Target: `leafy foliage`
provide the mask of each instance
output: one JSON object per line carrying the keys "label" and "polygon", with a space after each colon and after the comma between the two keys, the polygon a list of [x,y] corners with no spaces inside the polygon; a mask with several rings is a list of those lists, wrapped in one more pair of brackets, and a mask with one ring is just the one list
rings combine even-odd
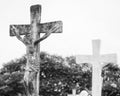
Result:
{"label": "leafy foliage", "polygon": [[105,95],[103,96],[120,96],[120,80],[119,82],[120,78],[120,67],[119,69],[118,65],[110,63],[108,64],[104,67],[102,72],[103,80],[103,92],[101,92]]}
{"label": "leafy foliage", "polygon": [[[40,96],[67,96],[68,93],[71,94],[73,88],[75,88],[77,89],[77,93],[80,93],[80,91],[86,88],[91,91],[92,83],[91,85],[92,73],[92,67],[91,65],[86,63],[82,64],[77,64],[74,56],[63,58],[61,56],[51,55],[47,54],[49,53],[41,52],[40,56],[41,60],[40,69]],[[22,58],[15,60],[9,62],[4,65],[0,72],[0,96],[18,96],[18,94],[22,94],[22,96],[25,96],[25,89],[24,87],[23,78],[25,70],[26,60],[26,56],[23,56]],[[108,64],[104,67],[102,72],[103,82],[102,95],[105,96],[115,96],[120,95],[120,69],[117,65],[113,64],[109,63],[111,64]]]}
{"label": "leafy foliage", "polygon": [[19,93],[24,94],[25,94],[24,87],[24,86],[22,82],[23,77],[24,73],[24,68],[26,61],[25,57],[23,55],[23,57],[14,61],[11,61],[5,64],[3,68],[1,69],[0,76],[0,96],[18,96]]}

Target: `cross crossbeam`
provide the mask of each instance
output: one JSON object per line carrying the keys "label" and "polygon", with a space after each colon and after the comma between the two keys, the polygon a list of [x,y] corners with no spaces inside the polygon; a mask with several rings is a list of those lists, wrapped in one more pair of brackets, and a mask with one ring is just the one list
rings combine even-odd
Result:
{"label": "cross crossbeam", "polygon": [[[60,26],[59,27],[57,30],[52,32],[53,33],[61,33],[62,31],[62,24],[63,26],[62,21],[53,21],[55,22],[42,23],[38,24],[39,31],[37,32],[40,33],[46,33],[47,32],[56,25]],[[13,28],[13,26],[18,30],[20,35],[25,35],[26,33],[30,33],[31,28],[29,24],[25,25],[10,25],[10,36],[15,36],[15,30],[11,29]]]}

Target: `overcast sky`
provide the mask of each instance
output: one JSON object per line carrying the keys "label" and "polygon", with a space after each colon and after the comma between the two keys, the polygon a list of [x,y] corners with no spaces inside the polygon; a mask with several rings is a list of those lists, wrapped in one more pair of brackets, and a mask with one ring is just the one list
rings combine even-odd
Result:
{"label": "overcast sky", "polygon": [[55,54],[63,56],[79,55],[86,54],[92,54],[92,45],[91,41],[94,39],[100,39],[101,41],[101,54],[116,53],[118,56],[118,64],[120,64],[120,0],[1,0],[0,3],[0,31],[1,29],[0,36],[0,66],[4,63],[5,63],[13,59],[18,58],[22,56],[26,53],[26,49],[24,45],[18,40],[14,37],[10,37],[9,34],[9,25],[12,24],[30,24],[30,6],[36,4],[41,4],[42,6],[42,10],[41,23],[43,23],[53,21],[62,20],[63,22],[63,33],[59,34],[53,34],[48,38],[45,41],[41,42],[41,51],[45,51],[51,54]]}

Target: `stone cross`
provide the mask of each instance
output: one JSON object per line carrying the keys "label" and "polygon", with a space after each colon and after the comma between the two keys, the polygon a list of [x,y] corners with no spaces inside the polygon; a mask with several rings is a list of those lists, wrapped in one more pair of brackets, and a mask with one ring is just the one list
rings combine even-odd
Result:
{"label": "stone cross", "polygon": [[[33,5],[33,7],[32,5],[30,9],[31,15],[31,24],[21,25],[10,25],[10,36],[16,36],[18,40],[19,40],[24,43],[26,47],[27,61],[27,62],[25,70],[24,79],[24,83],[26,90],[26,95],[29,96],[39,96],[39,78],[40,72],[39,74],[40,70],[40,45],[39,43],[43,40],[47,38],[51,33],[61,33],[62,31],[62,22],[60,21],[51,22],[42,24],[41,22],[40,24],[41,18],[41,5]],[[44,34],[40,39],[40,33],[44,33]],[[20,35],[24,35],[23,37]],[[31,90],[32,89],[34,90]]]}
{"label": "stone cross", "polygon": [[68,96],[80,96],[76,94],[76,89],[72,89],[72,94],[68,94]]}
{"label": "stone cross", "polygon": [[92,96],[101,96],[102,86],[102,76],[101,78],[102,67],[106,65],[104,64],[111,63],[117,63],[117,56],[118,55],[114,54],[100,55],[100,40],[94,40],[92,41],[93,49],[93,54],[92,56],[88,55],[83,55],[79,56],[81,55],[76,56],[76,62],[79,63],[88,63],[92,64]]}

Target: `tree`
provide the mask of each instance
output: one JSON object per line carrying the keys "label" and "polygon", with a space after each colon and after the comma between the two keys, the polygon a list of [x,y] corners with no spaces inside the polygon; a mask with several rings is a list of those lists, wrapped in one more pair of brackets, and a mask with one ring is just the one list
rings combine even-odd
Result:
{"label": "tree", "polygon": [[[91,82],[92,78],[92,67],[90,64],[84,63],[80,65],[77,64],[74,56],[63,58],[61,56],[51,55],[47,53],[43,52],[41,52],[40,57],[41,61],[40,68],[40,96],[67,96],[68,92],[69,94],[71,93],[73,88],[77,88],[77,93],[80,93],[80,91],[86,88],[91,91],[91,86],[92,86]],[[13,60],[5,64],[3,68],[1,69],[0,74],[0,96],[18,96],[18,94],[22,94],[22,96],[24,96],[26,95],[25,91],[26,92],[25,86],[23,81],[24,71],[25,73],[26,56],[24,56],[19,59]],[[120,95],[120,72],[120,68],[115,64],[111,64],[112,63],[109,64],[103,68],[102,72],[103,82],[103,86],[102,95],[105,96],[115,96]]]}
{"label": "tree", "polygon": [[22,57],[22,58],[14,60],[13,62],[13,60],[3,65],[5,66],[1,69],[0,76],[0,96],[16,96],[20,93],[21,94],[25,94],[25,90],[23,82],[22,82],[24,74],[24,68],[26,61],[25,56]]}
{"label": "tree", "polygon": [[106,96],[117,96],[118,95],[119,96],[120,94],[120,85],[118,79],[119,81],[120,75],[120,69],[117,64],[114,64],[110,63],[108,64],[104,67],[102,72],[103,80],[103,95]]}

